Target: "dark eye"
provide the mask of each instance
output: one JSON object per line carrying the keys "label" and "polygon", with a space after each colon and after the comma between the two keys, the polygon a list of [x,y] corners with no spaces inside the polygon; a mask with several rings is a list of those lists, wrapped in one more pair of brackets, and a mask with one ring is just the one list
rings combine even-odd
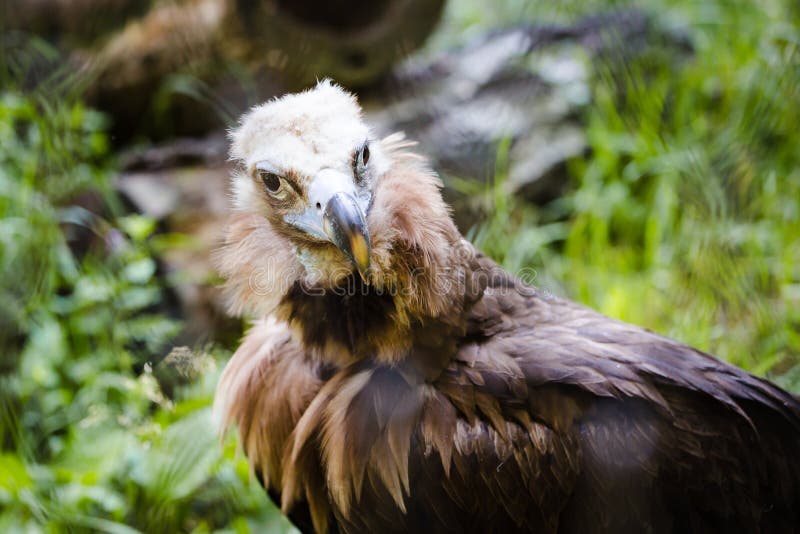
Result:
{"label": "dark eye", "polygon": [[259,170],[258,173],[260,178],[264,184],[268,192],[272,193],[276,193],[280,189],[281,185],[281,180],[279,176],[273,173],[263,170]]}
{"label": "dark eye", "polygon": [[370,157],[370,152],[368,142],[365,142],[358,151],[355,156],[353,165],[354,169],[354,174],[359,181],[363,176],[365,169]]}

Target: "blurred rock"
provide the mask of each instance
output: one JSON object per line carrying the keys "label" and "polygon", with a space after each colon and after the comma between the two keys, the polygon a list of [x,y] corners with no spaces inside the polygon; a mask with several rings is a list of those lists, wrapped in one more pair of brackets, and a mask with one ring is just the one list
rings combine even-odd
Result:
{"label": "blurred rock", "polygon": [[87,86],[90,103],[113,117],[113,135],[118,147],[141,135],[156,140],[178,135],[202,135],[231,122],[249,106],[280,93],[296,90],[327,76],[353,89],[373,83],[424,42],[439,20],[445,0],[207,0],[169,0],[156,2],[131,0],[0,0],[2,30],[18,30],[37,34],[55,42],[71,54],[70,61]]}
{"label": "blurred rock", "polygon": [[465,229],[474,224],[480,213],[479,205],[486,195],[474,194],[495,182],[508,194],[518,194],[540,205],[557,197],[567,188],[565,166],[568,161],[588,150],[580,114],[591,98],[590,79],[596,66],[620,68],[631,55],[640,54],[649,47],[668,45],[679,52],[689,47],[680,35],[667,35],[640,11],[627,11],[586,18],[570,26],[523,26],[492,32],[460,49],[430,60],[412,60],[396,70],[380,91],[373,91],[374,97],[365,100],[370,120],[384,135],[400,129],[416,141],[445,180],[448,200],[454,205],[459,226]]}

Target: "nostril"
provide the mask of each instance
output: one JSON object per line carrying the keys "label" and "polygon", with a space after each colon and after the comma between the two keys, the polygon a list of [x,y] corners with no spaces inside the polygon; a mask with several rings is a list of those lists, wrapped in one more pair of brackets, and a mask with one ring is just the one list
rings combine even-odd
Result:
{"label": "nostril", "polygon": [[321,203],[317,202],[316,204],[316,208],[317,210],[321,210]]}

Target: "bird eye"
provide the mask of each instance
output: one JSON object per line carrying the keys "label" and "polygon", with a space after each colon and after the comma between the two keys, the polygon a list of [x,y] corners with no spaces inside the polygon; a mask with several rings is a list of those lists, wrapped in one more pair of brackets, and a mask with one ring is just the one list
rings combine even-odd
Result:
{"label": "bird eye", "polygon": [[370,156],[370,152],[368,142],[365,142],[358,151],[354,160],[353,168],[356,178],[360,181],[363,177],[365,168],[368,163]]}
{"label": "bird eye", "polygon": [[273,173],[263,170],[258,171],[260,178],[264,184],[268,192],[272,193],[276,193],[280,189],[281,185],[281,178],[277,175]]}

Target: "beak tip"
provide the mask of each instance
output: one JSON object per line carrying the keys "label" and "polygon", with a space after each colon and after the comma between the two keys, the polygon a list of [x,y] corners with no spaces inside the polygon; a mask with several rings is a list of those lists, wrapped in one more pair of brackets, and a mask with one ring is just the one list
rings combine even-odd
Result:
{"label": "beak tip", "polygon": [[328,201],[322,216],[322,228],[331,241],[350,259],[364,282],[368,283],[370,267],[371,244],[364,214],[355,199],[347,193],[337,193]]}
{"label": "beak tip", "polygon": [[368,277],[370,269],[370,245],[365,235],[361,233],[356,233],[352,235],[350,243],[353,262],[363,282],[368,283]]}

